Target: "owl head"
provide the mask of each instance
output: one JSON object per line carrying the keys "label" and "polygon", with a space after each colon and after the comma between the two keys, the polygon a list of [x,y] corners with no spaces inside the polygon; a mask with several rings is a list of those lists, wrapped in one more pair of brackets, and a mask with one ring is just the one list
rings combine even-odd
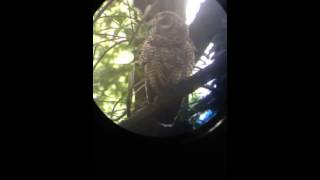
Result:
{"label": "owl head", "polygon": [[181,38],[185,39],[188,34],[188,28],[183,19],[179,17],[176,13],[169,11],[164,11],[156,14],[153,19],[152,24],[151,33],[154,35],[160,35],[164,37],[173,38],[181,37]]}

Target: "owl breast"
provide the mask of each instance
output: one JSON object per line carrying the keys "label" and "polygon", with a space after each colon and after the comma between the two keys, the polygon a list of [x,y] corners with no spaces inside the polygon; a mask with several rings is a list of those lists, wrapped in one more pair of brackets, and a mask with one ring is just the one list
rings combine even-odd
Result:
{"label": "owl breast", "polygon": [[194,49],[191,44],[187,25],[184,22],[176,13],[164,11],[157,14],[153,19],[153,23],[150,34],[144,43],[140,59],[140,63],[143,65],[145,78],[148,86],[150,86],[150,90],[155,96],[163,94],[170,90],[171,86],[178,83],[179,81],[188,77],[192,71],[194,63]]}
{"label": "owl breast", "polygon": [[187,78],[191,74],[194,63],[194,55],[193,50],[189,42],[186,42],[183,44],[171,46],[159,46],[149,41],[145,41],[144,48],[141,59],[144,66],[144,70],[145,76],[152,89],[157,96],[169,90],[171,86],[177,83],[181,80]]}

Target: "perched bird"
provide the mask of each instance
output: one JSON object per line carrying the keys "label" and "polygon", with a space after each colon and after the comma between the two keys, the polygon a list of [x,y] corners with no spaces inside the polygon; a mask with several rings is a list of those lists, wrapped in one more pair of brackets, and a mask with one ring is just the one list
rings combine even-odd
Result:
{"label": "perched bird", "polygon": [[[163,11],[155,15],[152,21],[152,25],[150,35],[145,39],[139,59],[139,63],[142,65],[145,78],[146,90],[147,98],[149,103],[155,103],[156,100],[164,94],[169,92],[172,90],[171,86],[188,77],[191,73],[195,63],[195,54],[194,56],[195,49],[189,36],[189,32],[188,27],[183,20],[176,13],[168,11]],[[171,126],[174,122],[175,117],[179,110],[183,97],[178,97],[171,105],[171,106],[164,109],[164,113],[158,116],[156,120],[164,126]]]}

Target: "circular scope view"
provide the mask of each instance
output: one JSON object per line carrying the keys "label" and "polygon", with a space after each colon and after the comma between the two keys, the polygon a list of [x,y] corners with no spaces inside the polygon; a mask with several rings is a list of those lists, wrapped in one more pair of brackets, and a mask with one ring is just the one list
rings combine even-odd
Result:
{"label": "circular scope view", "polygon": [[226,87],[226,68],[222,65],[226,64],[227,52],[227,17],[225,12],[218,2],[207,0],[183,0],[179,1],[139,0],[122,0],[112,1],[106,0],[95,13],[93,17],[93,98],[95,102],[108,119],[127,130],[140,135],[158,137],[169,137],[181,135],[197,130],[209,122],[220,121],[225,109]]}

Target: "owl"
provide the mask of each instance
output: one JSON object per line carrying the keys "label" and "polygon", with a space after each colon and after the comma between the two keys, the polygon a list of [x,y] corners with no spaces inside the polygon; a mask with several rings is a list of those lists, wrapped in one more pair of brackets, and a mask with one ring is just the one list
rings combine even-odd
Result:
{"label": "owl", "polygon": [[[146,39],[143,45],[141,54],[139,58],[139,61],[142,67],[145,78],[147,97],[149,103],[153,102],[163,94],[168,93],[173,85],[190,76],[195,63],[195,54],[194,56],[195,49],[189,36],[188,26],[184,23],[183,19],[173,12],[163,11],[156,14],[152,21],[152,25],[150,34]],[[172,111],[171,116],[174,116],[177,112],[180,106],[182,97],[172,104],[173,107],[168,108],[168,110]],[[167,123],[172,123],[172,117],[166,117],[161,119],[162,122]],[[166,110],[166,114],[169,113],[170,112]]]}

